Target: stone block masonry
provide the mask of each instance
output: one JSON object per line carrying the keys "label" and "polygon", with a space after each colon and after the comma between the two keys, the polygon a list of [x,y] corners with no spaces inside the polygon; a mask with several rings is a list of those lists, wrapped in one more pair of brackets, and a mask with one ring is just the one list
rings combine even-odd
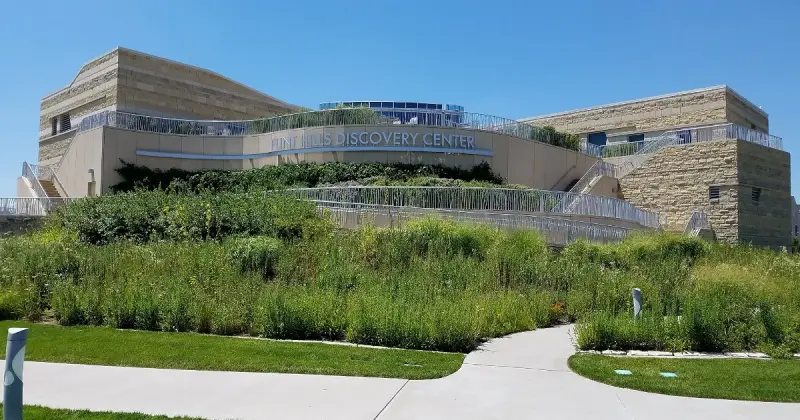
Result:
{"label": "stone block masonry", "polygon": [[[791,245],[791,223],[789,153],[737,140],[724,140],[669,147],[656,153],[639,167],[620,180],[622,196],[637,206],[662,213],[666,229],[682,231],[694,211],[703,210],[709,215],[709,222],[719,240],[731,243],[741,242],[776,248]],[[712,198],[711,187],[718,191]]]}

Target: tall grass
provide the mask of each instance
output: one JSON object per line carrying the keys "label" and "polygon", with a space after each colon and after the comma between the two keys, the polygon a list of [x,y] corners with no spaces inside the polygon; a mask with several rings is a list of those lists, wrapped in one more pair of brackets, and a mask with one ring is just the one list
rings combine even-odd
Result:
{"label": "tall grass", "polygon": [[[707,244],[697,239],[665,234],[632,237],[618,245],[600,245],[578,242],[555,254],[534,231],[507,231],[434,219],[419,220],[400,228],[383,229],[368,227],[355,231],[339,231],[309,216],[308,222],[296,223],[298,233],[285,236],[279,228],[267,231],[268,236],[216,236],[206,240],[168,239],[108,241],[101,247],[59,224],[31,235],[0,241],[0,318],[39,318],[52,315],[63,325],[89,324],[128,328],[284,338],[348,340],[352,342],[419,349],[469,351],[488,338],[569,320],[576,321],[579,345],[586,349],[765,350],[777,355],[800,351],[800,258],[752,248]],[[645,296],[644,317],[633,321],[630,294],[633,287],[641,288]]]}

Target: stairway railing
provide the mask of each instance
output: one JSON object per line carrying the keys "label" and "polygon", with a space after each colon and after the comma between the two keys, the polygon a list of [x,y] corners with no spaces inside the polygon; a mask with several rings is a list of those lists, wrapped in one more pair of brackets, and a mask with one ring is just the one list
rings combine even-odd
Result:
{"label": "stairway railing", "polygon": [[45,192],[39,177],[41,168],[37,165],[33,165],[23,161],[22,176],[28,180],[32,187],[37,197],[41,199],[41,203],[44,212],[49,211],[52,205],[52,200]]}

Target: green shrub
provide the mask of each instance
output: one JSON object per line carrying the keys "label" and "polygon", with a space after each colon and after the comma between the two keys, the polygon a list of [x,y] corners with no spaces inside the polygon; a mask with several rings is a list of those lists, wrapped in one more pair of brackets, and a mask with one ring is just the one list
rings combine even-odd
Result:
{"label": "green shrub", "polygon": [[179,195],[158,191],[139,191],[134,193],[86,198],[62,207],[52,216],[55,223],[70,231],[74,231],[82,242],[93,244],[106,244],[118,241],[130,241],[142,243],[154,240],[216,240],[236,235],[266,235],[288,240],[294,240],[306,234],[307,227],[312,230],[319,229],[326,222],[317,217],[315,206],[311,203],[278,196],[238,194]]}
{"label": "green shrub", "polygon": [[186,193],[262,192],[285,187],[312,187],[354,181],[365,183],[374,180],[390,184],[401,184],[412,179],[433,178],[467,182],[477,182],[492,185],[502,184],[504,180],[492,171],[488,163],[484,162],[470,168],[464,168],[441,165],[408,164],[404,163],[357,163],[335,162],[319,163],[307,162],[264,167],[240,171],[220,170],[187,171],[179,169],[161,170],[131,164],[123,161],[117,171],[123,181],[111,187],[113,192],[129,192],[139,189],[160,189]]}

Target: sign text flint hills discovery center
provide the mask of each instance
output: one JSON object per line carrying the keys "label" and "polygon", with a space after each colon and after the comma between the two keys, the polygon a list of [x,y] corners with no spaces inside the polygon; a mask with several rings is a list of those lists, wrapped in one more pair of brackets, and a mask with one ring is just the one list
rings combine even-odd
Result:
{"label": "sign text flint hills discovery center", "polygon": [[[157,169],[244,169],[295,162],[406,162],[470,167],[486,161],[507,182],[540,189],[607,196],[624,200],[641,209],[659,212],[667,229],[682,230],[699,211],[705,213],[719,240],[777,247],[792,245],[792,220],[789,154],[782,150],[782,139],[770,134],[768,114],[725,85],[552,114],[518,121],[467,112],[460,106],[437,103],[382,101],[325,102],[313,117],[322,121],[341,107],[367,107],[380,119],[356,123],[333,119],[314,125],[285,124],[282,115],[303,112],[300,108],[243,85],[214,72],[124,48],[118,48],[85,64],[68,86],[44,97],[41,103],[38,163],[40,171],[30,171],[17,182],[20,197],[37,197],[33,184],[57,181],[51,192],[65,198],[102,194],[121,180],[116,172],[121,160]],[[558,146],[529,134],[545,125],[579,137],[582,144],[578,151]],[[252,130],[253,120],[277,119],[271,130]]]}
{"label": "sign text flint hills discovery center", "polygon": [[435,133],[427,133],[409,132],[405,130],[393,130],[391,131],[366,131],[313,134],[304,134],[287,137],[273,138],[271,144],[273,151],[291,151],[302,152],[317,149],[316,151],[372,151],[381,150],[392,151],[410,151],[456,153],[491,156],[491,150],[482,150],[476,149],[474,136],[470,135]]}

